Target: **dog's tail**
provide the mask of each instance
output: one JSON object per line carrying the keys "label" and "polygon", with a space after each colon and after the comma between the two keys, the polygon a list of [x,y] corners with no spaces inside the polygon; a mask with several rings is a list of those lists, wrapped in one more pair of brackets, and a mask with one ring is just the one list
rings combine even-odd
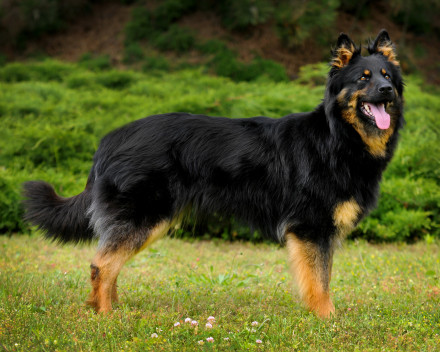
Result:
{"label": "dog's tail", "polygon": [[25,214],[24,219],[34,225],[43,231],[46,237],[62,243],[72,242],[74,243],[90,241],[93,237],[93,231],[89,226],[89,218],[87,211],[91,203],[91,196],[89,186],[81,194],[68,198],[64,198],[57,195],[53,187],[48,183],[41,181],[24,182],[23,190]]}

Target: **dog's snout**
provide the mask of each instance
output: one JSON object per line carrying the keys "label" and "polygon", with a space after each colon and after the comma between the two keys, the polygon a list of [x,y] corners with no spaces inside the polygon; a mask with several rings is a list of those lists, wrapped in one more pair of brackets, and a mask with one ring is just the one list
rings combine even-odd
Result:
{"label": "dog's snout", "polygon": [[383,85],[379,87],[379,92],[383,94],[387,94],[391,93],[393,89],[391,85],[387,84],[388,85]]}

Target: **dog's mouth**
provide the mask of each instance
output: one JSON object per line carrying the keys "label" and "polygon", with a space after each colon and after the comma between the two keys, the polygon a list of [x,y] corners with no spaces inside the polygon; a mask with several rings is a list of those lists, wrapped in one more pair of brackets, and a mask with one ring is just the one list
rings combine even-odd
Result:
{"label": "dog's mouth", "polygon": [[385,130],[390,127],[390,115],[386,111],[387,102],[377,103],[377,104],[369,102],[362,102],[360,106],[360,111],[373,122],[374,122],[376,126],[380,129]]}

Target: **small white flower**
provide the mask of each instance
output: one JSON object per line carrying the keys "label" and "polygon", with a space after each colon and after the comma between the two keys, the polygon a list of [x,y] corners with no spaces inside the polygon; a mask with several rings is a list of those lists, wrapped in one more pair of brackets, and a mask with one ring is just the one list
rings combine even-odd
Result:
{"label": "small white flower", "polygon": [[213,337],[209,337],[205,340],[208,342],[213,343],[214,342],[214,338]]}
{"label": "small white flower", "polygon": [[158,338],[158,334],[157,333],[153,333],[152,335],[151,333],[151,338]]}
{"label": "small white flower", "polygon": [[257,344],[262,344],[263,343],[262,340],[258,339],[256,341]]}
{"label": "small white flower", "polygon": [[229,337],[225,337],[224,339],[225,341],[229,341]]}
{"label": "small white flower", "polygon": [[213,327],[212,324],[208,323],[204,326],[208,329],[211,329]]}
{"label": "small white flower", "polygon": [[198,322],[194,320],[192,320],[191,323],[192,326],[197,326],[198,324]]}
{"label": "small white flower", "polygon": [[192,321],[192,319],[188,317],[185,319],[185,323],[191,323]]}
{"label": "small white flower", "polygon": [[163,331],[163,330],[158,327],[156,328],[156,332],[160,332],[159,333]]}
{"label": "small white flower", "polygon": [[207,319],[211,324],[215,322],[215,317],[211,316],[210,315]]}
{"label": "small white flower", "polygon": [[253,328],[249,331],[252,333],[255,333],[256,331],[257,330]]}
{"label": "small white flower", "polygon": [[199,340],[198,343],[199,345],[203,345],[204,343],[204,341],[203,340]]}
{"label": "small white flower", "polygon": [[174,322],[174,327],[176,327],[180,326],[180,322],[176,322],[175,324]]}
{"label": "small white flower", "polygon": [[256,321],[254,321],[251,323],[252,324],[250,325],[255,327],[259,325],[260,324]]}

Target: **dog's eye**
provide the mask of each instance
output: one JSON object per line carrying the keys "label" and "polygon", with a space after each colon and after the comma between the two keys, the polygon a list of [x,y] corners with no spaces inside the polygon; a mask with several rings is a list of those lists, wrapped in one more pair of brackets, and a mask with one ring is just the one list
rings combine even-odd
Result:
{"label": "dog's eye", "polygon": [[360,79],[362,81],[368,81],[370,78],[370,76],[366,75],[362,75]]}
{"label": "dog's eye", "polygon": [[385,74],[384,77],[385,79],[390,80],[390,76],[387,74]]}

